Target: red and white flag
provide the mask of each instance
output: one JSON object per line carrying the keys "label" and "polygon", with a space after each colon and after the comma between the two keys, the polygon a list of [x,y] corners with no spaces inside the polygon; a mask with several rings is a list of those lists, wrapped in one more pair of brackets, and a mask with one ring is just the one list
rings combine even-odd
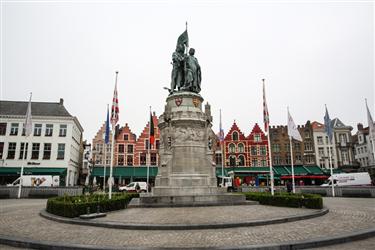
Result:
{"label": "red and white flag", "polygon": [[115,126],[117,123],[119,119],[119,108],[118,101],[117,84],[117,78],[118,72],[116,72],[116,79],[114,92],[112,105],[111,112],[111,120],[112,126]]}
{"label": "red and white flag", "polygon": [[269,116],[268,109],[266,101],[265,86],[264,79],[262,79],[263,81],[263,114],[264,120],[265,132],[267,132],[269,127]]}

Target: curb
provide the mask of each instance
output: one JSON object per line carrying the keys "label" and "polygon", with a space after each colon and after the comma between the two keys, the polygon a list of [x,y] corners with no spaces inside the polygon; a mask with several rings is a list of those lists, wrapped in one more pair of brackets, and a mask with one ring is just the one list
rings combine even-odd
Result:
{"label": "curb", "polygon": [[184,230],[207,229],[213,229],[256,226],[275,224],[290,222],[314,218],[325,215],[330,211],[327,207],[322,209],[308,214],[299,215],[277,218],[266,220],[257,220],[241,222],[233,223],[202,224],[129,224],[116,222],[104,221],[90,221],[74,218],[68,218],[51,214],[43,210],[39,214],[41,217],[58,222],[64,223],[99,227],[119,229],[147,230]]}
{"label": "curb", "polygon": [[[332,245],[366,239],[371,237],[375,237],[375,227],[370,229],[362,230],[352,233],[343,234],[339,236],[327,237],[306,240],[293,242],[289,242],[278,244],[250,245],[244,246],[220,247],[216,247],[189,248],[179,247],[179,249],[200,249],[204,250],[211,249],[230,250],[239,249],[264,250],[284,250],[299,249],[312,248]],[[101,246],[77,244],[67,244],[51,242],[44,242],[27,239],[8,236],[0,235],[0,244],[9,245],[9,246],[25,248],[47,249],[62,250],[69,250],[73,249],[82,250],[86,249],[93,250],[99,250],[101,249],[105,250],[132,249],[136,250],[143,249],[154,250],[163,249],[165,250],[176,249],[171,247],[159,248],[131,247],[117,247]]]}

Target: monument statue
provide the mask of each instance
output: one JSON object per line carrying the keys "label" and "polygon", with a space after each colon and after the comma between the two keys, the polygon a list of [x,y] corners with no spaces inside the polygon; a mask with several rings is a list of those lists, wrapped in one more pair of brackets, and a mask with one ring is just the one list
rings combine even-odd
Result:
{"label": "monument statue", "polygon": [[199,93],[201,89],[201,69],[197,59],[194,55],[196,51],[191,47],[188,54],[186,53],[188,49],[189,45],[189,41],[188,34],[186,29],[178,38],[175,52],[172,55],[172,63],[173,67],[171,77],[171,83],[170,94],[174,94],[175,89],[190,92]]}

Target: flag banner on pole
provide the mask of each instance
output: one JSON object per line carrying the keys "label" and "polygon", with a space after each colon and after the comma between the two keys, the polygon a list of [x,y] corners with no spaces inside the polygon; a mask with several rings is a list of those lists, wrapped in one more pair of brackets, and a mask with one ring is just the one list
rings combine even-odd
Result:
{"label": "flag banner on pole", "polygon": [[219,138],[220,142],[223,142],[224,140],[224,131],[222,127],[221,113],[221,109],[220,112],[220,123],[219,134]]}
{"label": "flag banner on pole", "polygon": [[289,109],[288,112],[288,126],[287,124],[288,131],[288,135],[296,140],[301,141],[302,143],[302,138],[294,122],[294,121],[289,112]]}
{"label": "flag banner on pole", "polygon": [[329,138],[331,144],[332,143],[333,131],[331,130],[333,130],[330,117],[329,116],[328,111],[326,106],[326,112],[324,118],[325,131]]}
{"label": "flag banner on pole", "polygon": [[154,126],[153,117],[150,111],[150,134],[149,132],[150,138],[149,137],[150,145],[150,149],[152,144],[153,145],[155,140],[155,136],[154,133],[155,135],[154,131],[155,133],[154,129],[155,131]]}
{"label": "flag banner on pole", "polygon": [[267,132],[269,127],[269,116],[268,109],[266,101],[265,87],[264,78],[263,81],[263,114],[264,120],[265,132]]}
{"label": "flag banner on pole", "polygon": [[184,46],[189,47],[189,39],[187,29],[178,37],[177,46],[180,45],[186,45]]}
{"label": "flag banner on pole", "polygon": [[25,123],[25,136],[27,137],[31,135],[32,133],[32,122],[31,105],[31,99],[32,95],[30,92],[30,97],[27,109]]}
{"label": "flag banner on pole", "polygon": [[116,125],[119,119],[119,109],[118,100],[117,83],[117,71],[116,74],[116,80],[114,92],[112,105],[111,112],[111,122],[113,126]]}
{"label": "flag banner on pole", "polygon": [[375,139],[375,127],[374,122],[371,115],[369,108],[368,107],[367,102],[366,100],[367,115],[368,121],[369,131],[370,137],[371,139]]}
{"label": "flag banner on pole", "polygon": [[107,114],[106,123],[105,138],[105,144],[108,144],[109,142],[109,135],[110,131],[109,120],[109,108],[107,105]]}

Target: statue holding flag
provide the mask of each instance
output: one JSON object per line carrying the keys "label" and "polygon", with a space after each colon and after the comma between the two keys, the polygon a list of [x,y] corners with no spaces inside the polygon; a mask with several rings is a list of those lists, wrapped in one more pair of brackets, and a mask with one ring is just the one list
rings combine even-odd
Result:
{"label": "statue holding flag", "polygon": [[169,90],[172,95],[177,87],[177,91],[183,90],[184,91],[189,91],[199,93],[201,89],[200,87],[201,81],[201,71],[200,66],[197,59],[194,55],[196,51],[191,47],[188,55],[187,53],[189,46],[189,39],[188,37],[187,26],[186,29],[178,38],[175,52],[172,55],[172,63],[173,67],[171,77],[171,89]]}

